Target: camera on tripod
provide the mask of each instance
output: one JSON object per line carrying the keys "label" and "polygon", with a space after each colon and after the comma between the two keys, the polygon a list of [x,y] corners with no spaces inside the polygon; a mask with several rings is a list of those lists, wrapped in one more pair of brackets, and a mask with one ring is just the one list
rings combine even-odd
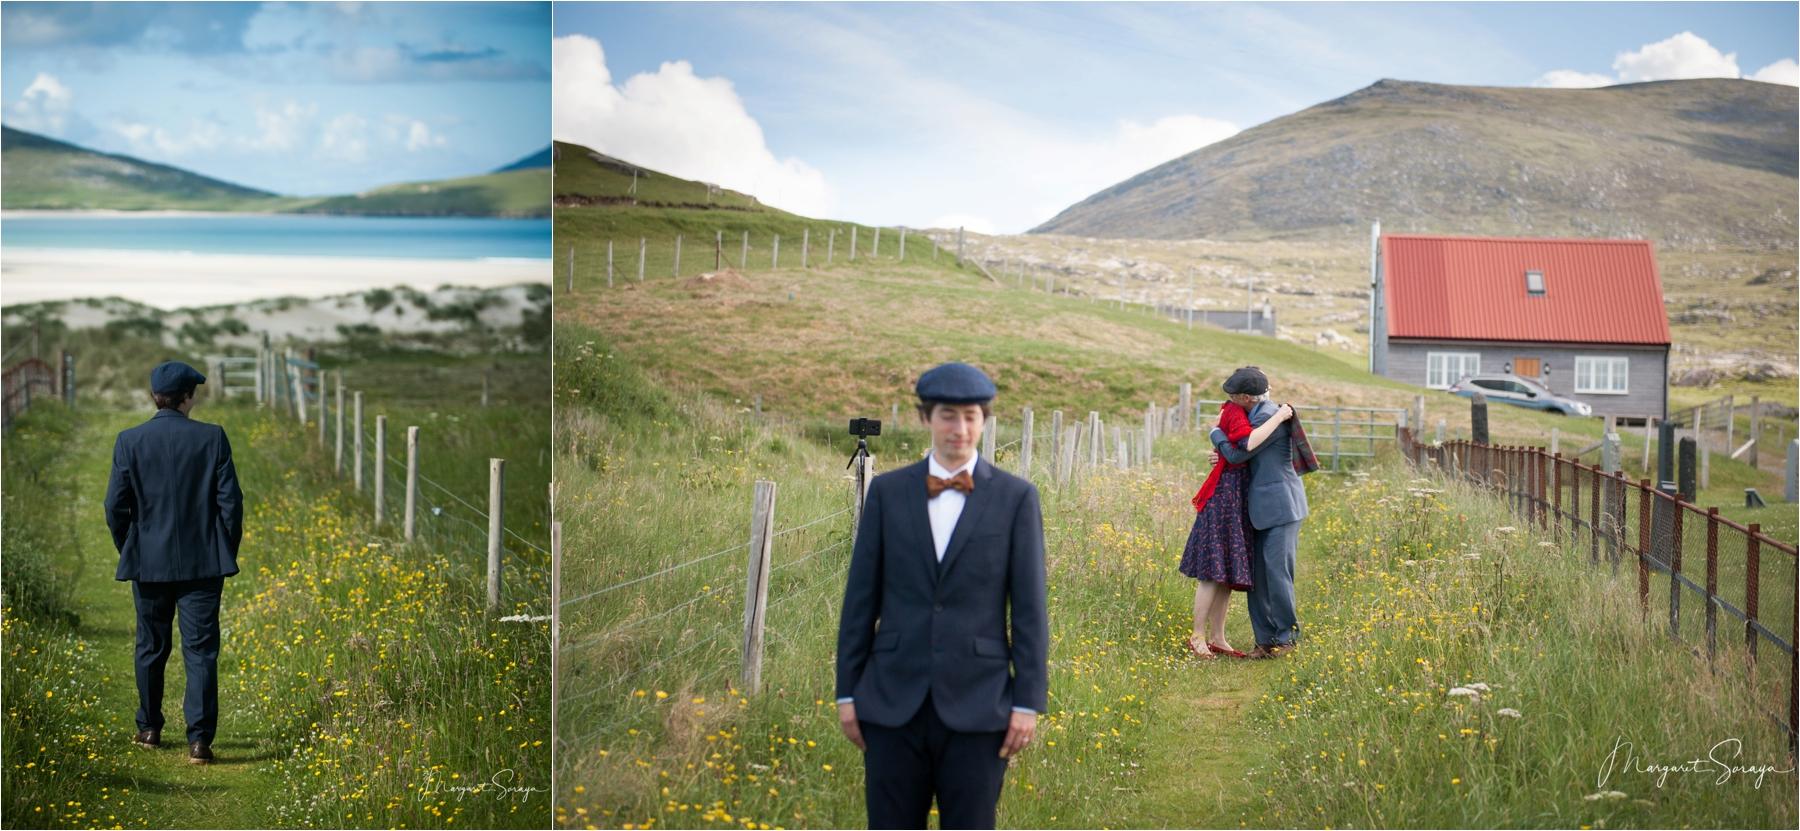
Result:
{"label": "camera on tripod", "polygon": [[845,468],[853,466],[859,457],[869,456],[866,436],[879,436],[881,432],[881,423],[878,419],[854,418],[849,421],[849,434],[858,437],[857,447]]}

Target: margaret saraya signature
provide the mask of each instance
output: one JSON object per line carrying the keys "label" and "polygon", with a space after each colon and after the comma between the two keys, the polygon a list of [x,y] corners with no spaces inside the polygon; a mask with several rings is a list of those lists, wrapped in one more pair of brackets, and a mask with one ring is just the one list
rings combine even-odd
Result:
{"label": "margaret saraya signature", "polygon": [[1600,767],[1597,784],[1603,791],[1615,772],[1626,774],[1647,774],[1653,776],[1655,788],[1662,788],[1671,774],[1684,775],[1699,774],[1712,776],[1714,785],[1724,785],[1736,777],[1749,782],[1759,790],[1768,774],[1786,774],[1795,772],[1795,767],[1782,768],[1772,765],[1743,764],[1738,761],[1743,753],[1743,741],[1732,737],[1715,743],[1704,756],[1672,763],[1654,762],[1640,755],[1634,743],[1620,735]]}
{"label": "margaret saraya signature", "polygon": [[445,793],[454,793],[458,801],[469,795],[492,793],[496,799],[517,799],[524,802],[532,793],[547,792],[547,788],[532,787],[515,784],[518,776],[514,769],[508,768],[496,772],[488,781],[482,781],[457,777],[450,780],[432,777],[416,793],[416,798],[422,800],[434,795]]}

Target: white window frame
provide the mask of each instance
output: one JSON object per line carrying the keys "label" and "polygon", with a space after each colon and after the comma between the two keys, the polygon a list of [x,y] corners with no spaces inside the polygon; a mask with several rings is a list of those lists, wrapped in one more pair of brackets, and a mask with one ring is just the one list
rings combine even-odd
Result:
{"label": "white window frame", "polygon": [[[1463,377],[1480,373],[1481,355],[1477,352],[1428,352],[1426,387],[1433,389],[1447,389]],[[1456,367],[1456,372],[1451,372],[1452,364]]]}
{"label": "white window frame", "polygon": [[1629,395],[1629,356],[1595,355],[1577,355],[1574,360],[1574,392],[1584,395]]}

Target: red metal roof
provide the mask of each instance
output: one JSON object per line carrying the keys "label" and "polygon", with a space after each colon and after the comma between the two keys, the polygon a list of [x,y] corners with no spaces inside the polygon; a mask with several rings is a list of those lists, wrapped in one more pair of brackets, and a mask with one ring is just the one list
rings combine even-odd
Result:
{"label": "red metal roof", "polygon": [[[1573,342],[1668,345],[1671,339],[1653,247],[1646,240],[1503,238],[1384,234],[1381,240],[1389,337],[1548,342]],[[1546,292],[1540,296],[1527,295],[1526,271],[1543,271]]]}

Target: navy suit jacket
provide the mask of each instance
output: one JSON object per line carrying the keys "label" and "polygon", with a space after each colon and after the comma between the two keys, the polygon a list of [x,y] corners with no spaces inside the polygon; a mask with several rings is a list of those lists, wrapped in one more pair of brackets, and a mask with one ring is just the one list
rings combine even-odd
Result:
{"label": "navy suit jacket", "polygon": [[[1211,440],[1225,460],[1234,464],[1248,462],[1249,482],[1247,498],[1249,518],[1254,529],[1264,530],[1277,525],[1300,521],[1308,516],[1309,509],[1303,484],[1292,460],[1291,421],[1282,424],[1258,447],[1250,451],[1241,450],[1225,439],[1223,431],[1215,427],[1211,433]],[[1248,414],[1252,427],[1260,426],[1273,416],[1279,407],[1264,399]]]}
{"label": "navy suit jacket", "polygon": [[1047,708],[1049,630],[1046,611],[1046,573],[1040,501],[1035,486],[980,459],[972,474],[974,485],[953,531],[941,564],[936,557],[927,507],[926,484],[928,459],[876,477],[871,483],[852,553],[838,635],[836,697],[854,697],[858,719],[882,726],[902,727],[917,713],[928,692],[941,721],[951,729],[966,732],[1007,730],[1014,705],[1043,713]]}
{"label": "navy suit jacket", "polygon": [[228,439],[222,426],[192,420],[175,409],[161,409],[147,422],[119,433],[115,442],[111,473],[104,504],[107,522],[120,558],[115,578],[120,581],[167,582],[230,576],[239,572],[236,560],[242,537],[242,500]]}

